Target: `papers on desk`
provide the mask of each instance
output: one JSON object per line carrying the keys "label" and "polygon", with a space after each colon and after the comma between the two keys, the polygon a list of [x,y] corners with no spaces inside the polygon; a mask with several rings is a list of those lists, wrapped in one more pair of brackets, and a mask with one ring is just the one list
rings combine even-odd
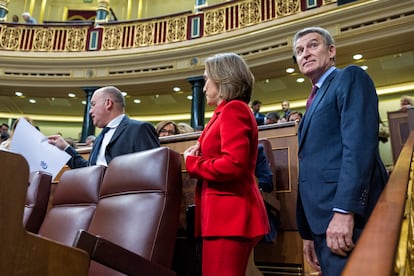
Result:
{"label": "papers on desk", "polygon": [[52,174],[53,180],[71,157],[69,154],[48,143],[48,138],[40,132],[32,125],[23,118],[20,118],[13,135],[10,150],[11,151],[21,154],[29,164],[30,172],[37,171],[44,171]]}

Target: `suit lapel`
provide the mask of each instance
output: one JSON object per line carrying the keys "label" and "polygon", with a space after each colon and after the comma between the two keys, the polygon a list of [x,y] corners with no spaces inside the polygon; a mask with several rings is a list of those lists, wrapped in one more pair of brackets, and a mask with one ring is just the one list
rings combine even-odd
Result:
{"label": "suit lapel", "polygon": [[108,144],[109,145],[110,145],[115,141],[116,141],[121,134],[126,128],[128,124],[128,120],[129,120],[127,116],[125,115],[116,129]]}
{"label": "suit lapel", "polygon": [[335,69],[325,80],[322,85],[318,90],[316,94],[312,104],[308,110],[305,113],[298,130],[299,146],[299,150],[301,149],[305,137],[312,117],[314,113],[318,108],[319,104],[326,94],[329,87],[332,81],[335,77],[339,71],[339,69]]}

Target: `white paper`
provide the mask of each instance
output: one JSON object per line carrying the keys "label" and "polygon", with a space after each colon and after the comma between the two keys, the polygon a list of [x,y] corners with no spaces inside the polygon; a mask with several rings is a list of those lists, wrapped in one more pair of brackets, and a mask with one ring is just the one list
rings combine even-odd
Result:
{"label": "white paper", "polygon": [[51,173],[53,180],[71,157],[69,154],[48,143],[48,138],[45,136],[32,125],[23,118],[20,118],[13,135],[10,150],[11,151],[21,154],[25,158],[29,165],[30,172],[37,171],[43,171]]}

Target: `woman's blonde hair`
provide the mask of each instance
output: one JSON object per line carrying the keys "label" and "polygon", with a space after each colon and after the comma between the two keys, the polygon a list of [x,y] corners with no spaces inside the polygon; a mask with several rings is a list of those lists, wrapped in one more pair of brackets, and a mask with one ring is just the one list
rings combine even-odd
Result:
{"label": "woman's blonde hair", "polygon": [[206,59],[205,64],[206,73],[209,78],[218,85],[220,96],[222,99],[228,101],[236,99],[249,103],[252,95],[252,88],[254,81],[254,77],[245,61],[238,55],[234,53],[224,53],[215,55]]}

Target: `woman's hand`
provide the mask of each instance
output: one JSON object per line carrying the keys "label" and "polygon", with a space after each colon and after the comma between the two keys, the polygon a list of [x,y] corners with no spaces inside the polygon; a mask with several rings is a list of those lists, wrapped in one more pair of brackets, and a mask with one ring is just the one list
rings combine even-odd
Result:
{"label": "woman's hand", "polygon": [[200,154],[200,144],[198,143],[190,147],[184,151],[184,162],[186,162],[187,157],[190,156],[199,156]]}

